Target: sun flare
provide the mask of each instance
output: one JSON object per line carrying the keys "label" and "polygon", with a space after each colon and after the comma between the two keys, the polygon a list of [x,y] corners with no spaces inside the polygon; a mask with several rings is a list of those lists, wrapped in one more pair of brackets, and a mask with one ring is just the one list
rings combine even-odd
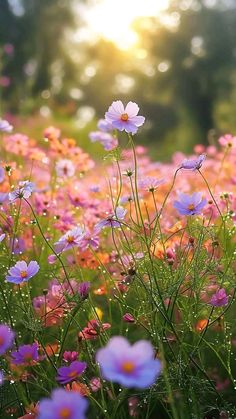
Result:
{"label": "sun flare", "polygon": [[86,19],[89,28],[99,36],[113,42],[121,49],[126,50],[133,47],[137,43],[138,37],[136,32],[132,29],[132,25],[135,19],[142,17],[156,16],[163,10],[167,8],[169,1],[170,0],[102,0],[100,1],[95,1],[87,14]]}

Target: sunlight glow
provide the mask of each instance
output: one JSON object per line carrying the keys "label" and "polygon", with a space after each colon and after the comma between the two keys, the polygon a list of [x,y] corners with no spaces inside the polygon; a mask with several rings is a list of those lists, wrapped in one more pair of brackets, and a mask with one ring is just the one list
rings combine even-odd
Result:
{"label": "sunlight glow", "polygon": [[157,16],[160,12],[168,7],[169,0],[103,0],[99,1],[93,1],[91,6],[86,13],[85,19],[90,30],[94,32],[96,35],[113,42],[121,49],[126,50],[136,45],[138,39],[137,34],[132,28],[132,25],[137,18],[153,16]]}

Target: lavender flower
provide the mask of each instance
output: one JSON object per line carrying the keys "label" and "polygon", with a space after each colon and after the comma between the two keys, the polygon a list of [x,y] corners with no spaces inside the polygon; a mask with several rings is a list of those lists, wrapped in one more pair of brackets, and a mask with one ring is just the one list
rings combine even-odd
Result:
{"label": "lavender flower", "polygon": [[58,376],[56,377],[57,381],[61,384],[66,384],[77,379],[81,373],[83,373],[87,366],[86,362],[74,361],[67,367],[60,367],[58,370]]}
{"label": "lavender flower", "polygon": [[146,178],[139,180],[139,187],[142,189],[152,192],[156,191],[159,186],[164,183],[164,179],[157,179],[153,177],[146,177]]}
{"label": "lavender flower", "polygon": [[47,398],[40,400],[37,418],[40,419],[85,419],[85,413],[87,409],[88,405],[88,401],[77,392],[73,391],[67,391],[63,389],[57,389],[52,392],[52,399]]}
{"label": "lavender flower", "polygon": [[124,337],[117,336],[119,337],[113,337],[108,343],[106,347],[99,350],[96,355],[96,361],[98,362],[101,369],[102,376],[106,379],[111,381],[117,382],[127,388],[134,387],[143,389],[153,385],[161,371],[161,365],[160,361],[154,358],[154,353],[152,345],[147,341],[143,340],[136,342],[132,347]]}
{"label": "lavender flower", "polygon": [[202,198],[202,194],[198,192],[196,192],[191,195],[189,195],[181,193],[179,195],[179,201],[174,201],[174,205],[173,205],[178,211],[181,215],[191,215],[200,214],[204,206],[206,205],[207,201],[205,198]]}
{"label": "lavender flower", "polygon": [[201,154],[200,156],[195,159],[187,159],[183,160],[183,161],[180,167],[181,169],[192,170],[199,170],[201,167],[203,163],[206,158],[206,154]]}
{"label": "lavender flower", "polygon": [[109,133],[105,132],[106,133],[99,131],[94,131],[89,134],[89,139],[90,137],[91,142],[100,142],[103,146],[106,151],[110,151],[117,147],[118,146],[118,142],[117,138],[116,138]]}
{"label": "lavender flower", "polygon": [[219,307],[224,306],[228,304],[228,297],[224,288],[220,288],[214,295],[212,295],[211,301],[210,299],[210,304],[213,306]]}
{"label": "lavender flower", "polygon": [[13,360],[12,359],[13,364],[19,365],[31,363],[34,361],[36,362],[40,360],[40,358],[38,352],[38,344],[36,343],[31,344],[33,345],[23,345],[18,348],[18,350],[11,353]]}
{"label": "lavender flower", "polygon": [[35,187],[34,183],[33,183],[29,181],[20,181],[19,183],[19,187],[14,191],[9,193],[9,198],[10,202],[12,202],[19,198],[23,198],[28,199],[31,195]]}
{"label": "lavender flower", "polygon": [[54,245],[54,246],[56,253],[60,253],[69,249],[75,246],[79,246],[82,239],[84,235],[84,231],[79,227],[75,227],[75,228],[69,231],[58,240]]}
{"label": "lavender flower", "polygon": [[31,278],[36,275],[40,268],[37,262],[35,261],[31,261],[28,266],[25,261],[18,261],[15,265],[15,266],[9,269],[8,274],[6,277],[6,281],[9,282],[17,284],[28,281]]}
{"label": "lavender flower", "polygon": [[112,124],[107,121],[104,119],[100,119],[98,122],[97,126],[99,130],[104,131],[102,132],[106,132],[113,131],[114,128],[113,128]]}
{"label": "lavender flower", "polygon": [[13,126],[11,125],[10,124],[7,120],[0,119],[0,132],[9,133],[11,133],[13,129]]}
{"label": "lavender flower", "polygon": [[123,220],[127,211],[127,210],[122,207],[117,207],[115,211],[115,213],[111,213],[106,219],[102,220],[96,224],[94,228],[95,234],[101,231],[104,227],[108,227],[115,228],[120,227],[120,223],[119,220]]}
{"label": "lavender flower", "polygon": [[125,108],[123,104],[120,100],[113,102],[106,113],[105,118],[107,122],[112,124],[112,126],[120,131],[124,130],[128,133],[135,134],[140,126],[144,125],[145,118],[142,116],[137,116],[138,112],[139,112],[139,108],[137,104],[133,102],[128,102]]}
{"label": "lavender flower", "polygon": [[10,328],[10,327],[4,324],[1,324],[0,327],[0,355],[3,355],[8,349],[12,347],[14,339],[15,334],[14,333]]}

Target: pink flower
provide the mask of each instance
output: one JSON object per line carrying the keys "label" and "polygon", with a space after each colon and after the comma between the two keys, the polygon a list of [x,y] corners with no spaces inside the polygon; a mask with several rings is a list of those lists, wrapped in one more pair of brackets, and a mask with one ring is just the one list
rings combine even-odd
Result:
{"label": "pink flower", "polygon": [[213,295],[210,301],[210,303],[212,306],[219,307],[224,306],[228,304],[228,297],[224,288],[221,288]]}
{"label": "pink flower", "polygon": [[225,147],[234,148],[236,147],[236,136],[234,136],[231,134],[225,134],[225,135],[220,137],[219,140],[220,145]]}
{"label": "pink flower", "polygon": [[131,101],[124,107],[123,103],[119,100],[113,102],[106,113],[105,118],[107,122],[112,124],[112,126],[120,131],[124,130],[128,133],[135,134],[140,126],[144,125],[145,118],[142,116],[137,116],[138,112],[139,112],[139,108],[137,104]]}
{"label": "pink flower", "polygon": [[56,172],[58,177],[62,177],[66,178],[69,177],[73,177],[75,173],[75,168],[71,160],[67,159],[61,159],[63,160],[59,160],[56,164]]}

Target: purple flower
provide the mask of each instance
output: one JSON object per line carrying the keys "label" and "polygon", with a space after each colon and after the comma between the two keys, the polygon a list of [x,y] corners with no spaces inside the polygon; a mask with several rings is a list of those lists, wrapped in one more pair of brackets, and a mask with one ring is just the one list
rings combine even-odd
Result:
{"label": "purple flower", "polygon": [[206,154],[201,154],[200,156],[195,159],[187,159],[183,160],[183,161],[180,167],[181,169],[192,170],[199,170],[201,167],[203,163],[206,158]]}
{"label": "purple flower", "polygon": [[98,131],[94,131],[89,134],[89,139],[90,137],[91,142],[100,142],[103,146],[106,151],[108,151],[112,150],[118,146],[118,142],[117,138],[116,138],[109,133]]}
{"label": "purple flower", "polygon": [[92,235],[88,232],[86,232],[81,240],[81,241],[79,246],[82,251],[86,250],[89,247],[91,247],[96,250],[98,248],[99,244],[99,237],[97,236]]}
{"label": "purple flower", "polygon": [[10,202],[12,202],[19,198],[24,198],[26,199],[30,197],[35,187],[34,183],[33,183],[29,181],[20,181],[19,184],[19,188],[18,188],[14,191],[9,193],[9,198]]}
{"label": "purple flower", "polygon": [[106,347],[97,351],[96,360],[98,362],[101,369],[102,376],[106,379],[120,384],[127,388],[134,387],[143,389],[153,385],[161,371],[161,365],[160,361],[154,358],[154,351],[152,346],[148,341],[142,340],[137,342],[133,345],[130,345],[128,341],[123,337],[118,336],[111,338]]}
{"label": "purple flower", "polygon": [[144,125],[145,118],[142,116],[137,116],[138,112],[139,112],[139,108],[137,104],[133,102],[128,102],[125,108],[122,102],[119,100],[113,102],[106,113],[105,118],[107,122],[112,124],[112,126],[120,131],[124,130],[128,133],[135,134],[140,126]]}
{"label": "purple flower", "polygon": [[204,206],[206,205],[207,201],[205,198],[202,198],[202,194],[200,192],[196,192],[191,195],[189,195],[181,193],[179,195],[179,201],[174,201],[174,205],[173,203],[174,208],[176,208],[181,215],[191,215],[200,214]]}
{"label": "purple flower", "polygon": [[60,367],[58,370],[58,376],[56,377],[57,381],[59,381],[60,384],[66,384],[77,379],[81,373],[83,373],[87,366],[86,362],[74,361],[67,367]]}
{"label": "purple flower", "polygon": [[6,193],[0,192],[0,204],[1,204],[5,203],[9,201],[9,193]]}
{"label": "purple flower", "polygon": [[107,121],[104,119],[100,119],[98,122],[97,126],[99,130],[104,131],[102,132],[106,132],[113,131],[114,128],[113,128],[112,124]]}
{"label": "purple flower", "polygon": [[9,124],[10,123],[6,120],[0,119],[0,132],[3,132],[8,133],[12,132],[13,128],[13,126]]}
{"label": "purple flower", "polygon": [[25,261],[18,261],[15,265],[15,266],[9,269],[8,274],[6,277],[6,282],[11,282],[17,284],[28,281],[31,278],[36,275],[40,268],[37,262],[35,261],[31,261],[28,266]]}
{"label": "purple flower", "polygon": [[6,234],[4,233],[0,235],[0,243],[3,241],[6,236]]}
{"label": "purple flower", "polygon": [[85,413],[87,409],[88,405],[88,401],[77,392],[73,391],[67,391],[63,389],[57,389],[52,392],[52,399],[47,398],[40,400],[37,418],[40,419],[85,419]]}
{"label": "purple flower", "polygon": [[15,334],[14,333],[10,328],[10,327],[4,324],[1,324],[0,327],[0,355],[3,355],[8,349],[12,347],[14,339]]}
{"label": "purple flower", "polygon": [[1,387],[4,383],[4,375],[3,371],[0,370],[0,385]]}
{"label": "purple flower", "polygon": [[210,304],[213,306],[219,307],[224,306],[228,304],[228,297],[224,288],[220,288],[214,295],[212,295],[211,301],[210,299]]}
{"label": "purple flower", "polygon": [[78,287],[78,291],[80,295],[83,300],[86,299],[89,293],[90,287],[91,286],[90,282],[83,282],[81,283],[80,283]]}
{"label": "purple flower", "polygon": [[40,360],[40,358],[38,352],[38,344],[34,342],[31,346],[30,344],[20,346],[17,351],[12,352],[11,354],[13,358],[12,362],[17,365],[26,364],[30,364],[34,361],[36,362]]}
{"label": "purple flower", "polygon": [[140,180],[139,183],[139,187],[142,189],[152,192],[156,191],[159,186],[164,183],[164,179],[157,179],[153,177],[147,177],[145,178]]}
{"label": "purple flower", "polygon": [[127,210],[122,207],[117,207],[115,211],[115,213],[111,213],[106,219],[102,220],[96,224],[94,228],[95,234],[101,231],[104,227],[108,227],[115,228],[120,227],[120,223],[119,220],[123,220],[127,211]]}
{"label": "purple flower", "polygon": [[65,251],[75,246],[79,246],[82,239],[84,235],[84,231],[80,228],[82,227],[77,227],[69,231],[58,240],[54,245],[54,246],[56,253],[60,253],[63,251]]}

